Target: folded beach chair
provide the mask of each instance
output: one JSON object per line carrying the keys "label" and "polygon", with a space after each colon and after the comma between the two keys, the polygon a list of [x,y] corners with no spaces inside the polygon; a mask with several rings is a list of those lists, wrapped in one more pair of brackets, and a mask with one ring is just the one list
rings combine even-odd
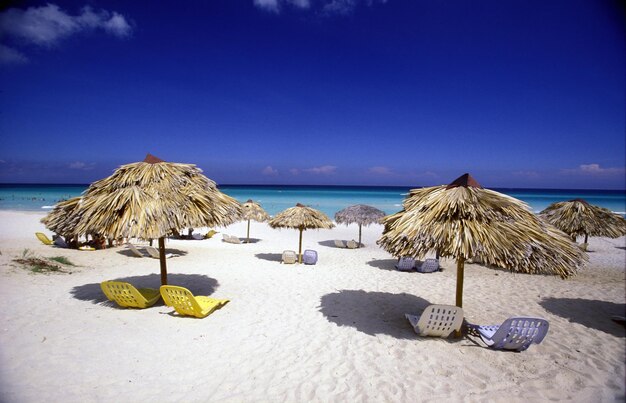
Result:
{"label": "folded beach chair", "polygon": [[217,231],[216,231],[212,229],[208,231],[204,238],[206,239],[210,239],[212,237],[219,232]]}
{"label": "folded beach chair", "polygon": [[[158,259],[160,259],[160,255],[159,250],[151,246],[146,246],[145,249],[149,255],[153,258]],[[167,258],[175,257],[178,256],[178,255],[170,253],[166,253],[165,256]]]}
{"label": "folded beach chair", "polygon": [[40,232],[36,232],[35,234],[36,236],[43,244],[48,245],[53,245],[53,241],[49,239],[46,235]]}
{"label": "folded beach chair", "polygon": [[240,244],[242,243],[240,239],[236,236],[230,236],[230,238],[229,242],[235,244]]}
{"label": "folded beach chair", "polygon": [[205,236],[199,233],[193,233],[192,236],[193,239],[196,240],[201,240],[205,238]]}
{"label": "folded beach chair", "polygon": [[295,264],[297,261],[297,255],[295,251],[289,250],[285,250],[282,255],[282,263],[289,264]]}
{"label": "folded beach chair", "polygon": [[303,253],[303,263],[309,265],[315,265],[317,261],[318,257],[317,252],[314,250],[305,250]]}
{"label": "folded beach chair", "polygon": [[439,270],[439,261],[436,259],[428,258],[430,259],[425,259],[423,263],[418,267],[416,267],[416,271],[423,273],[429,273],[434,272]]}
{"label": "folded beach chair", "polygon": [[352,240],[349,241],[348,240],[346,244],[347,248],[354,249],[359,247],[359,245],[356,241]]}
{"label": "folded beach chair", "polygon": [[188,316],[193,316],[199,318],[204,318],[230,301],[227,299],[217,299],[205,296],[194,296],[187,288],[165,285],[160,287],[160,292],[166,305],[173,307],[178,314]]}
{"label": "folded beach chair", "polygon": [[481,326],[467,323],[468,330],[478,333],[485,344],[494,349],[500,349],[518,351],[524,351],[533,343],[541,343],[547,334],[549,328],[549,324],[547,320],[541,318],[521,317],[511,317],[506,320],[500,325]]}
{"label": "folded beach chair", "polygon": [[223,239],[221,239],[225,242],[229,242],[230,236],[230,235],[223,233],[222,236]]}
{"label": "folded beach chair", "polygon": [[336,247],[341,248],[345,248],[347,247],[343,240],[334,240],[334,243]]}
{"label": "folded beach chair", "polygon": [[160,297],[159,291],[155,289],[145,288],[136,288],[132,285],[125,282],[109,281],[101,282],[101,289],[109,300],[114,301],[121,307],[144,308],[152,306]]}
{"label": "folded beach chair", "polygon": [[67,248],[69,247],[65,240],[61,236],[57,236],[54,240],[53,243],[55,246],[63,248]]}
{"label": "folded beach chair", "polygon": [[401,257],[399,260],[398,264],[395,265],[395,268],[400,271],[411,271],[414,269],[415,265],[415,259],[412,257],[407,257],[409,256],[405,257]]}
{"label": "folded beach chair", "polygon": [[421,336],[430,336],[446,338],[455,331],[460,330],[463,320],[463,310],[459,307],[448,305],[430,305],[419,315],[404,314],[413,327],[415,332]]}
{"label": "folded beach chair", "polygon": [[144,256],[133,244],[129,243],[127,243],[127,245],[129,249],[135,256],[140,257],[144,257]]}

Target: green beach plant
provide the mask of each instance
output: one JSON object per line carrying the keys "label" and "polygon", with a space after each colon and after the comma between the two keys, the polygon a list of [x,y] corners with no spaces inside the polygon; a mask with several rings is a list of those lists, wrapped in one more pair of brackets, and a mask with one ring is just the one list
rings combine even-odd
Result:
{"label": "green beach plant", "polygon": [[24,249],[20,258],[13,259],[13,261],[19,264],[24,268],[29,270],[34,273],[48,273],[55,272],[72,274],[67,270],[58,264],[71,266],[75,266],[69,259],[63,256],[48,258],[44,258],[36,256],[28,249]]}

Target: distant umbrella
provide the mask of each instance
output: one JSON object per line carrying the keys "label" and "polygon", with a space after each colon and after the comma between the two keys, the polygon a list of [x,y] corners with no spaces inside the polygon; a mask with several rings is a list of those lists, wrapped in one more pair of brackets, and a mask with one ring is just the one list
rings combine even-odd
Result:
{"label": "distant umbrella", "polygon": [[[159,239],[161,278],[162,284],[167,284],[164,238],[175,229],[189,227],[212,226],[224,226],[240,220],[241,206],[236,200],[220,192],[214,182],[203,175],[201,170],[192,164],[168,163],[149,154],[144,161],[121,166],[111,176],[93,183],[83,193],[78,207],[71,212],[78,221],[70,228],[76,235],[91,234],[99,234],[105,237],[115,239],[120,237],[129,238]],[[74,222],[68,218],[68,223]]]}
{"label": "distant umbrella", "polygon": [[384,231],[378,242],[382,247],[395,256],[423,257],[427,252],[438,252],[440,256],[455,258],[457,265],[456,305],[462,308],[464,261],[475,257],[487,264],[523,273],[542,274],[555,274],[565,278],[571,276],[586,260],[586,255],[569,240],[566,235],[550,225],[541,221],[523,202],[508,196],[483,188],[469,174],[465,174],[447,186],[438,186],[411,190],[403,204],[404,210],[383,219]]}
{"label": "distant umbrella", "polygon": [[584,243],[586,246],[589,236],[597,236],[615,238],[621,236],[626,235],[626,219],[605,208],[593,205],[582,199],[576,199],[568,201],[553,203],[540,213],[541,217],[570,236],[575,241],[577,236],[584,236]]}
{"label": "distant umbrella", "polygon": [[335,222],[345,224],[357,223],[359,227],[359,237],[358,246],[361,247],[361,238],[362,226],[367,226],[374,223],[379,223],[381,219],[385,216],[385,212],[371,206],[361,204],[350,206],[340,211],[335,214]]}
{"label": "distant umbrella", "polygon": [[293,228],[299,230],[299,262],[302,263],[302,232],[307,229],[319,229],[323,228],[328,229],[335,227],[330,219],[321,211],[308,207],[298,203],[295,207],[291,207],[277,214],[269,221],[269,225],[273,228]]}
{"label": "distant umbrella", "polygon": [[258,222],[263,222],[269,220],[269,214],[261,207],[259,203],[253,201],[250,199],[242,204],[242,218],[247,220],[247,242],[250,243],[250,221],[254,220]]}

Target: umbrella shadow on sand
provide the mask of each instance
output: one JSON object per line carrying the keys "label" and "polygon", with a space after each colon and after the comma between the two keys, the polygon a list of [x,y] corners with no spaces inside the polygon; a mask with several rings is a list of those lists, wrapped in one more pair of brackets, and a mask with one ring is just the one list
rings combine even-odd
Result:
{"label": "umbrella shadow on sand", "polygon": [[431,302],[416,296],[404,293],[398,294],[382,292],[368,292],[361,290],[343,290],[322,296],[319,310],[329,321],[338,325],[352,327],[361,332],[373,336],[384,334],[400,339],[416,339],[416,335],[412,327],[405,317],[405,313],[420,314]]}
{"label": "umbrella shadow on sand", "polygon": [[378,259],[374,260],[371,260],[365,263],[368,265],[375,268],[383,270],[393,271],[397,271],[395,267],[398,263],[398,259]]}
{"label": "umbrella shadow on sand", "polygon": [[[205,275],[195,274],[182,274],[170,273],[168,276],[168,284],[180,286],[188,289],[195,295],[201,295],[206,296],[212,294],[219,285],[217,280]],[[74,298],[96,304],[109,302],[102,290],[99,283],[91,283],[73,287],[70,292]],[[161,285],[161,279],[159,274],[150,274],[150,275],[113,278],[108,280],[127,282],[138,288],[149,288],[158,289]],[[163,304],[162,299],[156,304]]]}
{"label": "umbrella shadow on sand", "polygon": [[282,260],[282,254],[280,253],[259,253],[255,254],[255,257],[259,259],[264,260],[275,262],[281,262]]}
{"label": "umbrella shadow on sand", "polygon": [[626,338],[626,327],[611,320],[611,317],[615,315],[624,316],[626,309],[626,304],[615,303],[606,301],[571,298],[544,298],[539,304],[553,314],[560,316],[572,322],[580,324],[586,327],[595,329],[617,337]]}
{"label": "umbrella shadow on sand", "polygon": [[321,241],[317,243],[322,246],[334,248],[339,249],[343,249],[336,246],[333,240],[324,240],[326,241]]}
{"label": "umbrella shadow on sand", "polygon": [[[171,254],[180,256],[184,256],[188,254],[188,252],[183,250],[177,249],[166,248],[164,253],[168,254],[171,253]],[[132,258],[138,257],[131,250],[127,249],[125,249],[117,251],[118,254],[129,257],[134,257]],[[144,253],[144,257],[151,257],[144,250],[142,253],[142,246],[137,248],[143,255]]]}

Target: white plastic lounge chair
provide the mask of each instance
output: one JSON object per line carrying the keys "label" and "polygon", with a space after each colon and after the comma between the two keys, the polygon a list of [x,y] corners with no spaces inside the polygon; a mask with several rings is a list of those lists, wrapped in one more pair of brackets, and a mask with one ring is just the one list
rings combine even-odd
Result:
{"label": "white plastic lounge chair", "polygon": [[347,248],[354,249],[359,247],[358,243],[356,241],[352,240],[348,241],[347,240],[346,246],[347,244]]}
{"label": "white plastic lounge chair", "polygon": [[68,244],[66,242],[61,236],[57,236],[54,240],[53,242],[55,246],[63,248],[68,248]]}
{"label": "white plastic lounge chair", "polygon": [[341,248],[345,248],[347,247],[343,240],[334,240],[334,243],[336,247]]}
{"label": "white plastic lounge chair", "polygon": [[430,259],[425,259],[423,263],[418,267],[415,269],[419,272],[424,273],[431,273],[439,270],[439,261],[436,259],[428,258]]}
{"label": "white plastic lounge chair", "polygon": [[468,329],[476,331],[486,345],[494,349],[499,349],[519,351],[524,351],[533,343],[541,343],[547,334],[549,328],[549,324],[547,320],[541,318],[521,317],[511,317],[506,320],[500,325],[480,326],[482,325],[467,324]]}
{"label": "white plastic lounge chair", "polygon": [[289,250],[285,250],[282,255],[282,263],[289,264],[295,264],[297,261],[297,255],[295,251]]}
{"label": "white plastic lounge chair", "polygon": [[395,266],[397,270],[402,271],[411,271],[414,269],[415,263],[415,259],[411,257],[401,257],[399,261]]}
{"label": "white plastic lounge chair", "polygon": [[127,243],[127,245],[129,249],[135,256],[140,257],[144,257],[144,256],[133,244],[129,243]]}
{"label": "white plastic lounge chair", "polygon": [[[146,246],[145,248],[148,253],[151,257],[156,259],[160,259],[160,255],[158,250],[155,248],[151,246]],[[170,253],[166,253],[164,257],[168,258],[179,256],[171,253]]]}
{"label": "white plastic lounge chair", "polygon": [[446,338],[455,331],[460,330],[463,320],[463,309],[459,307],[448,305],[429,305],[419,316],[409,314],[405,314],[405,316],[413,327],[415,332],[421,336],[430,336]]}
{"label": "white plastic lounge chair", "polygon": [[318,257],[317,252],[314,250],[305,250],[303,253],[303,263],[309,265],[315,265],[317,261]]}
{"label": "white plastic lounge chair", "polygon": [[225,242],[229,242],[230,236],[230,235],[223,233],[222,235],[224,243]]}
{"label": "white plastic lounge chair", "polygon": [[230,239],[229,242],[235,244],[240,244],[242,243],[240,239],[236,236],[230,236],[229,239]]}
{"label": "white plastic lounge chair", "polygon": [[193,239],[196,240],[201,240],[205,238],[205,236],[199,233],[193,233],[192,236]]}

